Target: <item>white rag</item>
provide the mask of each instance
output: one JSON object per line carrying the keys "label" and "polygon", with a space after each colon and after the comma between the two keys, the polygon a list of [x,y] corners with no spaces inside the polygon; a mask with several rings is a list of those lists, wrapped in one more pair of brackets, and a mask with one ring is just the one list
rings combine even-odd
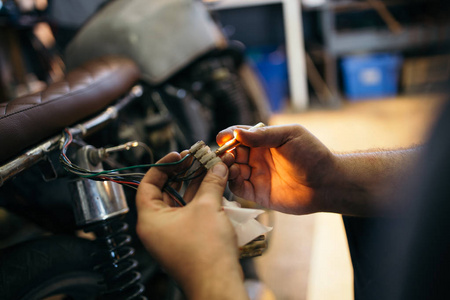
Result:
{"label": "white rag", "polygon": [[257,237],[268,232],[272,230],[272,227],[269,227],[262,224],[255,219],[258,216],[266,211],[259,209],[244,208],[240,207],[240,204],[234,201],[229,201],[223,197],[222,206],[225,212],[229,218],[234,228],[237,235],[238,242],[238,246],[240,247],[248,243]]}

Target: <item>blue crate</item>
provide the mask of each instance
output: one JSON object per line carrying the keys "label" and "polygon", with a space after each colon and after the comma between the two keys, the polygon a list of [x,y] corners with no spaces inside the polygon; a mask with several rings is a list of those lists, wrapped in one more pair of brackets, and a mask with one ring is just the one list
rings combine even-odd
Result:
{"label": "blue crate", "polygon": [[278,112],[282,110],[289,95],[288,84],[287,64],[286,55],[283,49],[280,49],[274,46],[268,46],[264,47],[256,47],[247,49],[246,54],[252,64],[255,68],[259,75],[269,100],[272,112]]}
{"label": "blue crate", "polygon": [[401,56],[396,54],[381,53],[377,54],[354,56],[347,56],[342,59],[341,64],[343,75],[344,88],[346,96],[349,100],[359,100],[382,97],[393,96],[397,94],[398,90],[398,81],[402,60]]}

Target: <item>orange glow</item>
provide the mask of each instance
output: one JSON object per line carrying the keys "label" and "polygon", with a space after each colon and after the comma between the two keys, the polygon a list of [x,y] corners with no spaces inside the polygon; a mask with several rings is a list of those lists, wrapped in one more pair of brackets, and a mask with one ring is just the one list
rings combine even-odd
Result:
{"label": "orange glow", "polygon": [[236,139],[234,138],[229,140],[223,145],[230,145],[234,143]]}
{"label": "orange glow", "polygon": [[231,149],[225,152],[229,154],[232,156],[233,156],[234,160],[236,158],[235,153],[232,151],[235,149]]}
{"label": "orange glow", "polygon": [[227,142],[227,140],[222,139],[218,141],[217,142],[220,147],[221,146]]}
{"label": "orange glow", "polygon": [[234,130],[233,133],[234,139],[240,140],[237,138],[238,136],[239,135],[237,130]]}
{"label": "orange glow", "polygon": [[236,132],[234,130],[233,134],[234,138],[231,138],[227,140],[221,139],[223,140],[218,141],[218,145],[221,146],[233,140],[236,136]]}

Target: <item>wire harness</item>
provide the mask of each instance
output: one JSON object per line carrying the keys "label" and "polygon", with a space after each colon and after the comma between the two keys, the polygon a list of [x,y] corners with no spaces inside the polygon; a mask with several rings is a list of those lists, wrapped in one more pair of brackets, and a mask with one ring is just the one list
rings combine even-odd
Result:
{"label": "wire harness", "polygon": [[[110,181],[129,187],[136,189],[145,175],[143,172],[130,172],[130,170],[141,169],[147,169],[153,167],[162,167],[180,164],[189,158],[191,156],[187,155],[180,160],[175,162],[165,163],[156,163],[137,165],[109,170],[97,171],[90,171],[75,164],[68,158],[67,152],[69,147],[73,141],[73,137],[69,129],[65,129],[63,135],[61,150],[59,159],[65,170],[76,176],[88,179],[102,181]],[[181,177],[179,178],[173,178],[174,180],[179,179],[182,181],[191,179]],[[130,147],[124,147],[126,151]],[[96,149],[99,151],[103,151],[103,149]]]}
{"label": "wire harness", "polygon": [[[176,174],[170,177],[163,190],[167,192],[177,205],[182,206],[187,205],[182,197],[171,185],[173,183],[188,182],[203,175],[209,169],[217,163],[221,161],[221,158],[211,151],[210,147],[202,141],[195,143],[190,149],[188,154],[178,161],[167,163],[158,163],[144,164],[131,166],[109,170],[95,171],[88,170],[77,165],[70,160],[67,153],[70,146],[74,140],[70,129],[65,129],[61,143],[60,161],[65,170],[74,175],[82,178],[99,181],[110,181],[132,188],[136,190],[145,174],[145,171],[137,172],[132,170],[141,169],[147,170],[153,167],[164,167],[178,165],[186,161],[193,160],[190,164],[186,163],[186,167],[184,167]],[[98,164],[106,157],[105,153],[120,150],[128,150],[132,147],[139,146],[143,143],[131,142],[126,143],[126,144],[106,149],[97,149],[93,148],[93,152],[90,156],[94,165]],[[150,151],[147,146],[147,151]]]}
{"label": "wire harness", "polygon": [[[69,172],[77,176],[88,179],[102,181],[111,181],[129,187],[136,189],[145,175],[143,172],[129,172],[129,170],[136,169],[147,169],[153,167],[161,167],[177,165],[182,163],[187,160],[192,159],[191,164],[170,178],[166,184],[165,191],[172,197],[174,201],[180,205],[186,205],[180,195],[169,185],[172,183],[190,181],[202,175],[216,164],[221,161],[221,156],[226,152],[232,150],[241,143],[235,138],[229,141],[220,147],[214,152],[211,149],[204,141],[199,141],[192,145],[188,154],[178,161],[167,163],[154,163],[141,165],[137,165],[109,170],[97,171],[92,171],[82,168],[71,162],[67,154],[69,146],[73,141],[73,137],[70,129],[66,128],[63,133],[63,137],[61,141],[60,161],[65,169]],[[106,149],[95,149],[90,157],[94,165],[98,164],[103,160],[112,152],[127,150],[133,147],[141,146],[148,152],[153,162],[153,155],[150,149],[145,144],[134,141]],[[265,123],[259,123],[248,130],[264,127]]]}
{"label": "wire harness", "polygon": [[[178,207],[187,205],[181,194],[173,187],[180,183],[188,182],[201,176],[208,170],[221,161],[220,155],[227,151],[235,148],[238,144],[235,140],[231,143],[223,146],[214,152],[211,149],[204,141],[198,141],[189,149],[189,153],[179,160],[174,162],[166,163],[156,163],[137,165],[109,170],[97,171],[88,170],[73,163],[69,158],[67,152],[69,147],[73,141],[73,137],[70,129],[65,129],[61,143],[60,161],[64,168],[70,173],[81,178],[99,181],[110,181],[135,189],[136,190],[145,174],[142,172],[129,171],[135,169],[147,169],[153,167],[164,167],[178,165],[185,162],[185,167],[168,179],[163,189]],[[241,258],[260,256],[267,246],[264,236],[260,236],[239,248]],[[99,163],[102,159],[106,158],[108,152],[112,152],[118,150],[127,150],[138,145],[136,142],[128,142],[126,144],[110,148],[108,148],[113,150],[98,149],[92,150],[97,152],[91,157],[95,163]],[[218,152],[222,147],[223,151]]]}
{"label": "wire harness", "polygon": [[213,167],[217,163],[222,161],[221,158],[216,155],[203,141],[199,141],[193,145],[189,150],[190,154],[191,154],[208,170]]}

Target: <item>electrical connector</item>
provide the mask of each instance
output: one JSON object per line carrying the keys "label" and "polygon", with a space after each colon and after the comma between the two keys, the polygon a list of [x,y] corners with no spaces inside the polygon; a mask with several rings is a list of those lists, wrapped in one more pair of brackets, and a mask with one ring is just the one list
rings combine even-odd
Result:
{"label": "electrical connector", "polygon": [[[206,145],[204,141],[199,141],[190,147],[189,151],[206,169],[210,169],[212,167],[217,163],[221,161],[220,157],[226,152],[232,150],[238,146],[241,143],[235,138],[226,143],[220,147],[214,152],[210,148],[210,147]],[[263,127],[266,125],[260,122],[254,126],[249,129],[250,130],[257,128]]]}
{"label": "electrical connector", "polygon": [[219,157],[211,150],[209,146],[206,145],[204,141],[199,141],[193,145],[189,150],[189,151],[205,168],[209,170],[211,168],[216,164],[221,161],[220,157]]}

